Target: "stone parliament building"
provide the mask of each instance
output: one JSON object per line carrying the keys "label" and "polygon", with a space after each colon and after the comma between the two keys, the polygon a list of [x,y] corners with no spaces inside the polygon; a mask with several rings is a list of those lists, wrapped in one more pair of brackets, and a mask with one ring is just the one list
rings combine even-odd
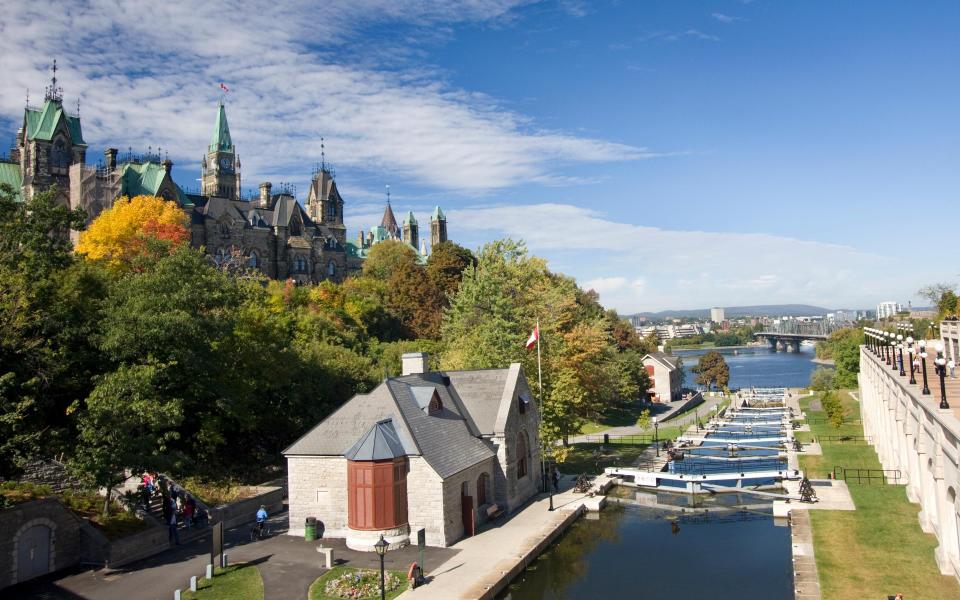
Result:
{"label": "stone parliament building", "polygon": [[[388,239],[400,240],[411,246],[422,263],[428,254],[426,240],[420,237],[418,223],[411,210],[400,228],[397,222],[388,197],[381,225],[348,241],[344,219],[344,204],[331,169],[324,163],[312,176],[305,203],[301,205],[288,185],[275,190],[270,182],[259,183],[259,194],[243,199],[241,192],[241,160],[230,133],[224,103],[219,102],[212,137],[201,162],[200,193],[187,193],[171,179],[172,162],[155,154],[119,156],[117,148],[106,148],[101,165],[86,165],[87,145],[83,138],[79,114],[71,114],[64,108],[62,88],[57,86],[55,66],[54,76],[46,91],[42,107],[27,106],[9,159],[0,161],[0,183],[7,183],[21,199],[28,199],[38,192],[56,185],[58,201],[73,208],[83,207],[90,222],[119,198],[150,195],[177,202],[188,216],[191,246],[202,249],[217,265],[238,260],[272,278],[307,283],[328,279],[340,282],[347,274],[359,271],[372,245]],[[443,211],[437,206],[430,217],[430,247],[447,240],[447,223]]]}

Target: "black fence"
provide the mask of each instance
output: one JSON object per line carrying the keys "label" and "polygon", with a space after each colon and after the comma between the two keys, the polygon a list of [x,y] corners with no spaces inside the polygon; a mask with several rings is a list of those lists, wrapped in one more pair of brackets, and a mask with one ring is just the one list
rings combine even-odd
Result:
{"label": "black fence", "polygon": [[839,466],[835,466],[833,470],[833,478],[837,480],[842,480],[849,483],[868,484],[877,483],[884,484],[888,483],[899,484],[902,473],[898,470],[874,469],[850,468]]}
{"label": "black fence", "polygon": [[872,444],[873,440],[872,436],[843,435],[844,436],[831,435],[833,436],[822,436],[816,437],[813,441],[818,442],[822,444],[827,443],[863,443]]}
{"label": "black fence", "polygon": [[[577,442],[582,443],[622,444],[629,445],[651,445],[654,441],[654,436],[650,434],[620,435],[598,434],[577,436]],[[666,440],[662,439],[657,440],[661,443]]]}
{"label": "black fence", "polygon": [[[830,422],[827,418],[819,417],[808,417],[804,420],[807,424],[820,425],[830,424]],[[842,423],[846,425],[846,424],[857,425],[862,424],[862,419],[850,419],[844,418]]]}

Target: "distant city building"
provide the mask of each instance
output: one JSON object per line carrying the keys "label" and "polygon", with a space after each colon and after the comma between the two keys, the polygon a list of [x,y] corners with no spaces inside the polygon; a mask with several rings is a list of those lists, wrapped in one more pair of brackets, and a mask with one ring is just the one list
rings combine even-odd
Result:
{"label": "distant city building", "polygon": [[632,325],[636,328],[640,328],[647,322],[648,318],[644,316],[638,314],[630,316],[630,321]]}
{"label": "distant city building", "polygon": [[725,309],[721,307],[715,307],[711,309],[711,321],[715,323],[722,323],[725,319]]}
{"label": "distant city building", "polygon": [[885,301],[887,302],[882,302],[877,305],[876,314],[876,319],[882,319],[892,317],[903,310],[902,304],[892,301]]}

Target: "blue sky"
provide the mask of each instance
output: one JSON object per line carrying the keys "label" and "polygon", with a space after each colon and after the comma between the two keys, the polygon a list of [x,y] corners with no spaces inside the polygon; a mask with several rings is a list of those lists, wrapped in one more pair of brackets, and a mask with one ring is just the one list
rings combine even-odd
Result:
{"label": "blue sky", "polygon": [[0,13],[0,66],[7,82],[0,89],[0,124],[14,136],[28,89],[40,99],[50,60],[58,57],[68,104],[78,96],[92,162],[109,145],[138,150],[160,146],[174,159],[177,182],[192,187],[212,127],[219,81],[229,85],[228,117],[243,163],[244,186],[253,189],[262,180],[293,182],[304,192],[323,137],[347,205],[349,236],[380,221],[384,186],[390,183],[397,211],[414,210],[423,224],[435,203],[444,206],[452,238],[470,248],[505,235],[526,239],[532,251],[600,293],[603,302],[624,312],[800,301],[832,307],[868,307],[888,298],[906,302],[925,283],[960,279],[949,241],[960,187],[960,5],[956,2],[813,2],[762,0],[612,2],[481,0],[426,2],[374,0],[166,3],[145,12],[132,2],[88,1],[16,3]]}

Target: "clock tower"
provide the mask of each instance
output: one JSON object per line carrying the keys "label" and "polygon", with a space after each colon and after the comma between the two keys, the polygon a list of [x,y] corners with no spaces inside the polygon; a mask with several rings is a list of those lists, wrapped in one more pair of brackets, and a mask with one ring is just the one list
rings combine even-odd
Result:
{"label": "clock tower", "polygon": [[213,196],[236,200],[240,199],[240,162],[231,138],[223,102],[218,104],[218,112],[213,133],[207,153],[202,162],[202,195]]}

